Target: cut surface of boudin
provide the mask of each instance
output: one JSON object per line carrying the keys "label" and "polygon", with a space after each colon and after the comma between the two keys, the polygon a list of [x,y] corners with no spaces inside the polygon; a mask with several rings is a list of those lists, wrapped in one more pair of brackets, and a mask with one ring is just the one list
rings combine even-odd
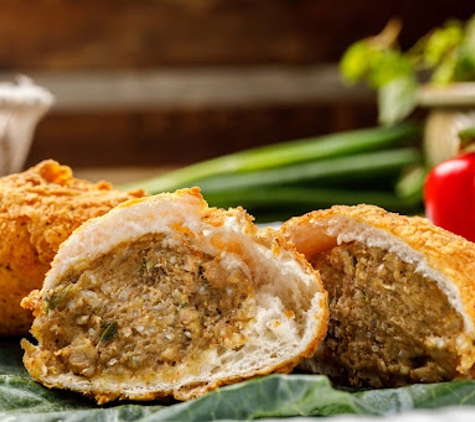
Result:
{"label": "cut surface of boudin", "polygon": [[94,397],[100,404],[117,399],[148,400],[172,397],[181,400],[193,398],[222,385],[273,372],[288,372],[304,358],[312,356],[325,334],[328,320],[328,301],[319,276],[306,259],[275,230],[258,228],[242,208],[226,210],[208,207],[197,189],[188,189],[143,199],[132,200],[83,225],[61,246],[41,291],[35,291],[22,301],[24,307],[33,310],[35,317],[31,332],[38,344],[24,340],[25,364],[33,378],[50,387],[70,389]]}
{"label": "cut surface of boudin", "polygon": [[327,337],[312,358],[304,361],[299,368],[330,376],[335,384],[360,387],[393,387],[422,382],[428,383],[471,378],[475,375],[475,245],[465,239],[431,224],[427,219],[417,216],[405,216],[388,212],[378,207],[367,205],[352,206],[335,206],[329,209],[312,212],[286,221],[280,230],[312,264],[319,272],[329,295],[330,320]]}

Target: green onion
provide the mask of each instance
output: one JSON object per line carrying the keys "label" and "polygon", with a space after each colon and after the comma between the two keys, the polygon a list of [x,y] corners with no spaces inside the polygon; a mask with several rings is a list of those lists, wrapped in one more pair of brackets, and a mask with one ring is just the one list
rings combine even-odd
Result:
{"label": "green onion", "polygon": [[400,198],[404,200],[417,200],[422,201],[423,192],[423,188],[425,180],[427,173],[425,166],[421,164],[422,165],[418,165],[410,167],[403,173],[395,185],[395,189],[396,195]]}
{"label": "green onion", "polygon": [[408,146],[416,134],[420,134],[418,126],[410,124],[402,124],[397,126],[363,129],[272,145],[231,154],[202,162],[137,183],[121,186],[125,190],[141,188],[151,194],[199,185],[205,198],[210,205],[224,208],[240,206],[247,209],[259,222],[276,221],[319,208],[326,208],[336,204],[354,205],[361,203],[374,204],[393,211],[407,212],[418,211],[420,206],[420,196],[401,197],[395,189],[397,184],[407,188],[407,182],[402,183],[400,179],[406,168],[417,166],[423,161],[420,149]]}
{"label": "green onion", "polygon": [[257,216],[258,221],[273,221],[288,217],[297,213],[304,213],[316,209],[328,208],[335,204],[346,205],[355,205],[363,203],[376,205],[395,212],[408,212],[417,211],[418,202],[409,198],[406,200],[399,197],[392,191],[354,190],[301,187],[282,187],[278,189],[258,188],[252,188],[210,193],[204,196],[211,206],[222,207],[233,207],[241,205]]}
{"label": "green onion", "polygon": [[421,160],[421,153],[416,148],[399,148],[401,149],[388,150],[352,155],[325,160],[305,163],[273,169],[259,171],[218,176],[195,183],[201,188],[203,195],[216,191],[224,192],[239,188],[262,186],[273,186],[312,181],[325,181],[330,178],[338,178],[349,182],[356,177],[366,178],[384,175],[395,170],[400,170],[405,167]]}
{"label": "green onion", "polygon": [[242,173],[274,168],[279,168],[299,163],[312,162],[327,159],[351,155],[362,152],[383,149],[398,144],[403,140],[407,140],[418,132],[417,126],[410,124],[403,124],[393,127],[380,127],[343,132],[312,138],[286,142],[271,145],[247,150],[204,161],[139,182],[118,186],[123,190],[129,190],[141,188],[150,194],[154,194],[166,191],[173,191],[177,189],[194,186],[197,181],[216,176]]}

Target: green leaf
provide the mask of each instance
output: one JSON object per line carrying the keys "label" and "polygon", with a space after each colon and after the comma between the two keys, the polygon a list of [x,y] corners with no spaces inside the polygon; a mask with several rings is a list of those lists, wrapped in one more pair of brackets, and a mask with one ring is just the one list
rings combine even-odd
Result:
{"label": "green leaf", "polygon": [[408,78],[415,74],[412,62],[409,57],[405,56],[398,51],[388,49],[383,51],[382,51],[380,55],[371,57],[370,59],[370,65],[371,71],[368,76],[371,86],[378,88],[381,88],[401,78]]}
{"label": "green leaf", "polygon": [[465,146],[470,143],[473,143],[475,140],[475,127],[469,127],[467,128],[462,130],[458,132],[458,135],[463,146]]}
{"label": "green leaf", "polygon": [[78,394],[66,391],[47,388],[33,381],[21,367],[22,353],[17,340],[4,341],[0,342],[0,362],[3,375],[0,375],[0,419],[20,422],[81,421],[122,422],[140,421],[144,422],[173,421],[249,420],[263,418],[280,418],[300,416],[326,416],[342,414],[383,415],[399,413],[422,408],[428,409],[459,405],[464,406],[475,405],[475,381],[461,381],[423,385],[413,385],[408,387],[350,392],[334,388],[325,376],[297,374],[285,375],[270,375],[218,389],[197,399],[187,402],[164,405],[157,403],[117,403],[102,407]]}
{"label": "green leaf", "polygon": [[457,80],[456,73],[457,75],[457,69],[460,68],[460,63],[458,53],[458,51],[455,51],[450,54],[448,54],[444,61],[443,61],[436,67],[435,67],[431,78],[431,82],[435,84],[445,85]]}
{"label": "green leaf", "polygon": [[17,411],[33,413],[63,411],[90,408],[93,404],[82,396],[69,392],[57,390],[51,390],[46,388],[26,377],[22,377],[13,375],[0,375],[0,411]]}
{"label": "green leaf", "polygon": [[22,362],[22,358],[23,354],[20,344],[19,340],[9,339],[0,340],[0,375],[12,375],[24,377],[29,378],[28,374]]}
{"label": "green leaf", "polygon": [[31,382],[27,383],[10,383],[7,410],[3,406],[6,400],[0,400],[0,418],[15,417],[15,421],[41,422],[62,420],[87,421],[170,421],[249,420],[263,418],[279,418],[301,416],[328,416],[342,414],[385,415],[405,412],[415,409],[429,409],[447,406],[475,404],[475,382],[468,381],[423,385],[414,385],[407,387],[392,389],[370,390],[362,392],[349,392],[333,388],[326,377],[322,376],[296,375],[273,375],[221,388],[193,401],[164,406],[153,404],[129,404],[100,408],[91,404],[88,409],[87,404],[74,405],[71,395],[68,399],[60,398],[60,394],[48,394],[48,390]]}
{"label": "green leaf", "polygon": [[475,15],[466,24],[464,37],[458,50],[458,54],[453,73],[453,81],[471,81],[475,80]]}
{"label": "green leaf", "polygon": [[453,50],[458,48],[462,41],[464,36],[463,28],[461,22],[454,20],[449,20],[442,28],[438,28],[434,30],[428,35],[424,52],[424,59],[428,67],[434,67],[438,66],[446,60],[447,56],[453,52]]}
{"label": "green leaf", "polygon": [[375,48],[370,41],[361,41],[356,43],[347,50],[340,63],[340,70],[342,75],[347,82],[354,83],[364,79],[372,88],[381,88],[392,81],[401,77],[405,77],[414,73],[414,68],[411,59],[397,50],[388,48],[380,49]]}
{"label": "green leaf", "polygon": [[464,49],[465,53],[468,59],[471,63],[475,64],[475,14],[467,23],[466,25],[464,43],[463,41]]}
{"label": "green leaf", "polygon": [[374,53],[374,50],[369,43],[364,40],[352,44],[345,52],[339,64],[341,73],[346,82],[353,83],[357,82],[365,77],[368,71],[368,57]]}
{"label": "green leaf", "polygon": [[382,125],[392,125],[398,123],[408,116],[415,108],[417,104],[417,81],[414,75],[407,75],[394,80],[380,88],[378,95],[379,120]]}
{"label": "green leaf", "polygon": [[349,82],[353,83],[364,80],[373,88],[378,88],[395,79],[414,72],[413,64],[411,58],[401,53],[397,47],[397,39],[402,26],[401,22],[397,19],[391,19],[379,34],[360,40],[352,44],[345,52],[340,61],[340,71],[344,79]]}

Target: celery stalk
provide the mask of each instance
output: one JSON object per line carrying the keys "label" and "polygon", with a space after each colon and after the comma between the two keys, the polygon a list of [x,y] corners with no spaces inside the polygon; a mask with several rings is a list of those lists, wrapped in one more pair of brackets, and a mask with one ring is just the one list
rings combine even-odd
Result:
{"label": "celery stalk", "polygon": [[380,127],[343,132],[312,138],[286,142],[247,150],[219,157],[201,162],[145,180],[120,186],[118,188],[124,190],[129,190],[140,188],[151,194],[178,189],[195,185],[196,181],[215,176],[249,172],[286,166],[293,164],[321,160],[334,157],[346,156],[361,152],[381,149],[389,147],[409,138],[417,133],[417,127],[411,124],[403,124],[393,127]]}

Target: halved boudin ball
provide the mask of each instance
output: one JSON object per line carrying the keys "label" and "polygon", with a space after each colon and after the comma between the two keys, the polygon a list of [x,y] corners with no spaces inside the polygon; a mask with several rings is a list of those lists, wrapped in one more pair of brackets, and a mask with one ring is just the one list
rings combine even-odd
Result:
{"label": "halved boudin ball", "polygon": [[418,382],[434,382],[473,377],[475,357],[475,244],[433,225],[427,219],[389,213],[378,207],[360,205],[351,207],[335,206],[328,210],[315,211],[290,220],[283,225],[282,232],[308,259],[319,272],[329,294],[330,320],[328,334],[313,358],[305,362],[305,368],[317,373],[328,374],[337,384],[372,387],[397,386]]}
{"label": "halved boudin ball", "polygon": [[36,317],[31,331],[38,345],[23,341],[25,366],[35,379],[48,386],[74,390],[96,398],[100,404],[116,399],[148,400],[170,396],[183,401],[198,396],[221,385],[272,372],[288,372],[305,357],[311,357],[325,334],[328,317],[327,297],[318,275],[306,260],[275,231],[258,229],[243,208],[225,210],[208,207],[196,188],[131,201],[120,205],[105,215],[84,224],[61,246],[41,291],[33,292],[22,304],[33,310]]}

